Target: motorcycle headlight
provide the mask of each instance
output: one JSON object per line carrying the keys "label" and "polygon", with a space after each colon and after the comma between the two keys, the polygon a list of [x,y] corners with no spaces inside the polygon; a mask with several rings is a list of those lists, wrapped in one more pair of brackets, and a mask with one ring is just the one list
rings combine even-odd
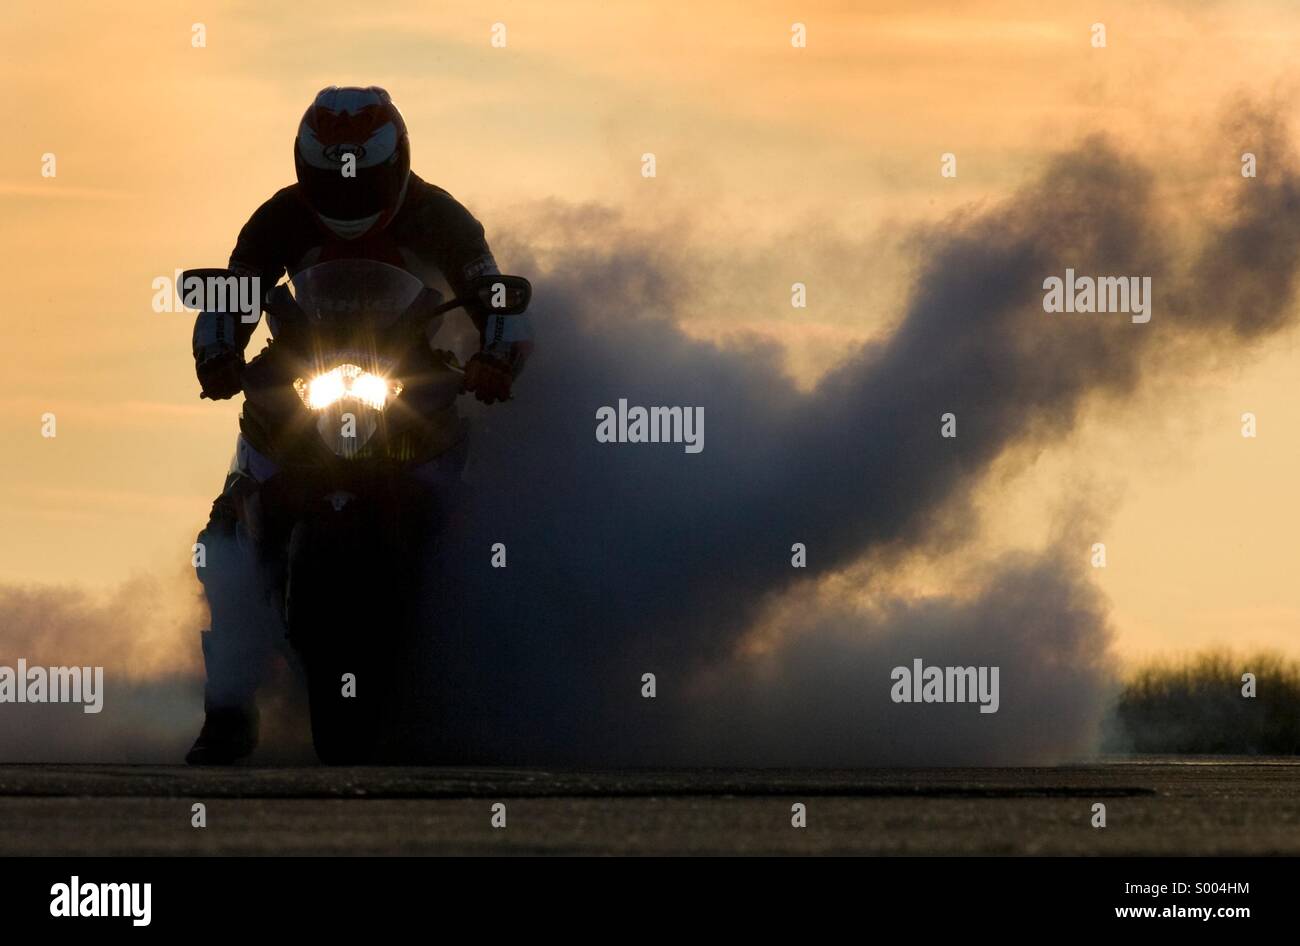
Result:
{"label": "motorcycle headlight", "polygon": [[304,404],[312,410],[323,410],[344,399],[352,399],[377,410],[382,410],[390,400],[399,395],[402,389],[401,381],[393,379],[387,379],[349,363],[341,365],[315,376],[309,380],[299,378],[294,381],[294,387]]}

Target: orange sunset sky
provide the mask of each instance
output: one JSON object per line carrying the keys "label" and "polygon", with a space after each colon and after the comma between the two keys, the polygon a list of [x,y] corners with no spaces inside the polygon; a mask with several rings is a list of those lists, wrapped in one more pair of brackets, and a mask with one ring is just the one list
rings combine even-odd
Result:
{"label": "orange sunset sky", "polygon": [[[628,226],[675,233],[711,259],[761,241],[790,240],[790,271],[773,274],[770,307],[733,306],[709,293],[684,318],[688,332],[720,339],[747,329],[785,345],[789,370],[809,386],[854,343],[890,330],[915,274],[905,229],[994,203],[1031,178],[1053,152],[1099,131],[1155,169],[1159,186],[1195,207],[1205,194],[1238,182],[1242,143],[1206,135],[1240,99],[1300,108],[1300,6],[1281,2],[708,2],[199,3],[90,4],[10,0],[0,21],[0,70],[9,109],[0,163],[4,344],[0,350],[0,432],[9,451],[0,473],[0,584],[70,586],[104,594],[142,573],[186,583],[191,542],[222,482],[235,437],[238,402],[200,402],[189,349],[193,314],[152,311],[152,280],[189,266],[224,265],[240,225],[267,196],[293,179],[292,134],[313,93],[329,84],[385,85],[410,126],[415,171],[452,192],[508,247],[513,219],[563,205],[601,205],[625,214]],[[1269,645],[1300,653],[1300,584],[1294,578],[1300,521],[1300,355],[1291,332],[1193,376],[1143,388],[1127,403],[1092,404],[1076,432],[1044,452],[995,470],[978,493],[987,551],[1035,545],[1078,498],[1101,506],[1095,541],[1107,543],[1109,566],[1091,575],[1110,601],[1119,652],[1131,657],[1214,644]],[[856,263],[851,282],[816,249],[830,231],[874,241],[879,251]],[[809,308],[791,309],[788,285],[808,282]],[[808,48],[791,48],[791,23],[807,24]],[[957,155],[958,177],[939,176],[942,153]],[[1258,416],[1258,438],[1240,436],[1244,411]],[[656,153],[658,177],[641,177],[642,153]],[[1106,49],[1089,45],[1094,22],[1106,24]],[[506,24],[507,47],[491,46],[492,24]],[[56,414],[57,437],[41,437],[44,413]],[[57,176],[41,177],[43,154],[56,155]],[[193,23],[205,24],[206,47],[191,45]],[[916,580],[943,585],[943,563]],[[688,229],[665,227],[680,215],[694,221]]]}

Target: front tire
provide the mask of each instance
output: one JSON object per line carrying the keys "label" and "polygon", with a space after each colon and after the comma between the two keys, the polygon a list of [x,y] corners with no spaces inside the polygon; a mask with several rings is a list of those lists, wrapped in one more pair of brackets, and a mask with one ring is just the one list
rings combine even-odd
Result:
{"label": "front tire", "polygon": [[306,676],[313,743],[321,762],[332,765],[358,765],[373,762],[383,733],[388,688],[391,683],[384,656],[392,645],[389,635],[375,632],[389,626],[385,596],[365,593],[381,586],[382,563],[349,567],[350,553],[366,535],[366,529],[349,528],[365,524],[343,520],[326,524],[305,522],[296,526],[290,544],[290,565],[285,599],[290,640],[300,655]]}
{"label": "front tire", "polygon": [[303,655],[307,678],[311,728],[314,747],[321,762],[328,765],[362,765],[374,761],[382,728],[380,675],[342,648],[323,647],[319,640]]}

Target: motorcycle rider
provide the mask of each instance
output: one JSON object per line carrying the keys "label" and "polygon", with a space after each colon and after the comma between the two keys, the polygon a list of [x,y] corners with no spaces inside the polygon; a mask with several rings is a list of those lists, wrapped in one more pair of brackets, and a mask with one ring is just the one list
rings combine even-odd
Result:
{"label": "motorcycle rider", "polygon": [[[297,182],[278,191],[255,212],[240,232],[228,266],[239,277],[259,277],[261,287],[273,287],[281,277],[330,259],[371,259],[403,268],[433,287],[446,286],[456,297],[468,297],[474,278],[499,272],[478,221],[454,197],[410,172],[410,144],[404,120],[384,88],[329,87],[318,93],[300,122],[293,148]],[[246,511],[257,502],[258,486],[274,472],[274,464],[240,436],[230,474],[199,539],[208,555],[198,571],[211,612],[211,628],[201,633],[206,674],[204,727],[185,760],[191,764],[228,764],[251,753],[257,744],[258,722],[255,693],[284,630],[272,605],[274,580]],[[465,366],[463,388],[488,404],[510,398],[511,386],[533,346],[526,317],[500,318],[475,305],[466,307],[479,333],[480,349]],[[220,400],[239,394],[245,369],[244,350],[256,326],[233,313],[203,311],[196,320],[192,347],[203,397]],[[421,471],[432,481],[458,480],[465,456],[464,437]],[[249,366],[274,356],[274,340]],[[275,315],[267,312],[274,336]]]}

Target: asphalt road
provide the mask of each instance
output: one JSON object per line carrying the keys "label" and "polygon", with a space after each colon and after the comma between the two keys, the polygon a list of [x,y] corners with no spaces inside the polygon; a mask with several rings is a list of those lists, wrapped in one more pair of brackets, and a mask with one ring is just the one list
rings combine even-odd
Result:
{"label": "asphalt road", "polygon": [[[0,855],[201,854],[984,854],[1111,855],[1300,854],[1300,760],[1127,760],[1078,767],[825,771],[560,771],[448,768],[235,768],[202,770],[168,766],[0,765]],[[807,827],[792,827],[791,805],[806,805]],[[1092,805],[1106,805],[1106,828],[1091,827]],[[205,805],[207,827],[192,827],[192,805]],[[505,804],[505,827],[492,827],[493,805]]]}

